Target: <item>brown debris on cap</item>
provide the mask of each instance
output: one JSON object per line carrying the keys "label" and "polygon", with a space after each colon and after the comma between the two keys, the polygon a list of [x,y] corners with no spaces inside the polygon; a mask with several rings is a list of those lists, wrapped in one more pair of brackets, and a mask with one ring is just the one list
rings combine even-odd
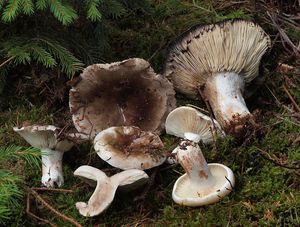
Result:
{"label": "brown debris on cap", "polygon": [[106,129],[102,131],[95,137],[94,142],[94,148],[101,159],[113,166],[124,170],[129,169],[149,169],[162,164],[166,158],[166,152],[162,150],[164,146],[162,142],[158,136],[150,132],[146,132],[141,130],[137,127],[131,126],[123,126],[119,127],[113,127]]}
{"label": "brown debris on cap", "polygon": [[149,131],[159,134],[164,127],[164,122],[169,112],[174,109],[176,104],[175,95],[172,84],[167,79],[160,75],[155,73],[148,62],[142,59],[136,58],[133,58],[122,61],[109,64],[95,64],[87,67],[80,76],[73,81],[69,96],[70,96],[69,104],[75,126],[78,131],[90,135],[92,139],[97,133],[111,126],[127,126],[132,125],[140,127],[142,130]]}

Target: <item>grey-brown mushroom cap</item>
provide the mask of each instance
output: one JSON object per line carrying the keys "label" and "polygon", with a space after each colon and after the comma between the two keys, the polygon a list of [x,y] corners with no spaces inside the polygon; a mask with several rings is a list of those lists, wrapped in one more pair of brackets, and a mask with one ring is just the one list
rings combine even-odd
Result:
{"label": "grey-brown mushroom cap", "polygon": [[139,170],[149,169],[162,164],[166,159],[167,154],[163,149],[163,144],[159,137],[153,133],[140,130],[138,127],[130,126],[122,126],[118,127],[111,127],[102,131],[98,133],[94,140],[94,148],[97,153],[100,157],[102,159],[108,163],[113,166],[124,170],[131,169],[141,169]]}
{"label": "grey-brown mushroom cap", "polygon": [[164,128],[164,122],[169,112],[176,107],[175,93],[172,84],[163,76],[155,73],[148,62],[142,59],[136,58],[132,58],[123,61],[109,64],[95,64],[87,67],[80,76],[70,83],[73,84],[69,94],[69,104],[72,117],[75,126],[78,131],[90,135],[92,139],[97,133],[111,126],[127,126],[132,125],[140,127],[142,130],[149,131],[159,134]]}
{"label": "grey-brown mushroom cap", "polygon": [[231,20],[214,24],[204,25],[196,25],[178,37],[170,46],[165,65],[164,75],[172,81],[175,89],[191,98],[195,99],[199,98],[199,89],[205,85],[207,78],[219,72],[234,72],[239,74],[244,77],[245,82],[249,83],[257,77],[259,73],[259,66],[262,57],[270,45],[270,39],[260,26],[250,21],[242,20]]}

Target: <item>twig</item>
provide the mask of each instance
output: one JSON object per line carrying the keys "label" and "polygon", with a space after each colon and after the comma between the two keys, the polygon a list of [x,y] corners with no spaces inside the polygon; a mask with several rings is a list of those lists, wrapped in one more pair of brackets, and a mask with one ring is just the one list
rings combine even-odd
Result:
{"label": "twig", "polygon": [[275,160],[265,151],[257,147],[255,147],[259,152],[260,155],[267,160],[270,161],[276,165],[287,169],[291,169],[296,170],[300,169],[300,166],[295,166],[285,165],[280,163]]}
{"label": "twig", "polygon": [[4,65],[8,63],[15,58],[13,57],[15,56],[13,56],[9,58],[0,64],[0,68],[4,66]]}
{"label": "twig", "polygon": [[38,220],[43,223],[48,224],[53,227],[57,227],[58,226],[54,224],[50,222],[50,221],[39,217],[30,211],[30,194],[28,191],[27,196],[27,202],[26,213],[33,218],[37,219]]}
{"label": "twig", "polygon": [[152,173],[149,179],[149,181],[142,194],[143,195],[138,196],[134,198],[134,201],[144,201],[146,198],[150,190],[150,189],[153,185],[155,181],[155,178],[158,172],[159,168],[160,167],[156,167]]}
{"label": "twig", "polygon": [[186,104],[186,106],[192,107],[197,109],[204,113],[205,114],[210,114],[210,112],[200,107],[190,104]]}
{"label": "twig", "polygon": [[275,18],[271,15],[269,11],[267,11],[267,14],[270,18],[272,22],[274,27],[276,27],[276,28],[278,31],[282,39],[291,47],[293,51],[296,56],[296,57],[300,58],[300,51],[297,46],[293,43],[283,29],[276,23]]}
{"label": "twig", "polygon": [[56,192],[60,192],[73,193],[73,190],[65,189],[50,188],[40,187],[42,188],[38,188],[33,187],[33,188],[30,189],[37,191],[47,191]]}
{"label": "twig", "polygon": [[66,216],[58,211],[45,201],[36,191],[31,188],[28,188],[28,192],[34,196],[37,200],[39,202],[45,207],[54,213],[58,216],[66,221],[67,221],[73,224],[77,227],[82,227],[82,225],[77,222],[77,221],[72,218]]}
{"label": "twig", "polygon": [[299,113],[300,111],[300,107],[299,106],[294,99],[284,84],[283,87],[283,88],[285,92],[288,96],[291,101],[297,110]]}

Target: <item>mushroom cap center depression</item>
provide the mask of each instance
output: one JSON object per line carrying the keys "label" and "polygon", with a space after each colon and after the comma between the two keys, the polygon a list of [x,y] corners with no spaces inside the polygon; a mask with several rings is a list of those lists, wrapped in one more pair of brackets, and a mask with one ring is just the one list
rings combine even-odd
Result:
{"label": "mushroom cap center depression", "polygon": [[159,157],[163,157],[164,156],[161,150],[164,147],[158,136],[148,132],[141,131],[137,128],[133,127],[127,127],[123,128],[115,128],[115,134],[107,134],[103,136],[103,141],[107,141],[109,146],[112,148],[115,153],[122,152],[127,156],[142,156],[147,155],[151,156],[154,160]]}
{"label": "mushroom cap center depression", "polygon": [[105,122],[106,126],[127,125],[134,125],[140,127],[141,129],[151,131],[155,125],[154,119],[160,119],[163,115],[165,110],[166,100],[163,100],[158,90],[160,81],[154,79],[147,75],[146,70],[140,71],[129,71],[127,68],[119,72],[111,72],[103,70],[93,72],[98,81],[86,81],[90,86],[85,90],[79,87],[76,88],[79,94],[78,96],[74,96],[77,100],[76,102],[80,108],[86,108],[82,111],[88,115],[93,124],[93,119],[98,122]]}

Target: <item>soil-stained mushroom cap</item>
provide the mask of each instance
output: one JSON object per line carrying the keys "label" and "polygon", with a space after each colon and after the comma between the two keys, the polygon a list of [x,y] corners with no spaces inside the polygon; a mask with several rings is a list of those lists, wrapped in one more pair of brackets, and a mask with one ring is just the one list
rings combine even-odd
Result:
{"label": "soil-stained mushroom cap", "polygon": [[259,66],[263,56],[270,45],[270,39],[260,26],[250,21],[240,20],[234,20],[232,21],[226,21],[215,24],[203,25],[197,25],[179,36],[170,47],[165,66],[164,75],[172,81],[175,89],[189,97],[197,99],[201,97],[208,101],[211,106],[217,120],[225,131],[234,135],[238,135],[248,124],[255,125],[253,117],[250,113],[245,103],[243,96],[245,84],[249,83],[255,79],[259,73]]}
{"label": "soil-stained mushroom cap", "polygon": [[91,135],[91,139],[99,132],[111,126],[127,126],[132,125],[140,127],[142,130],[160,133],[164,126],[164,122],[167,115],[176,106],[175,94],[172,84],[164,77],[155,73],[148,62],[142,59],[137,58],[134,58],[109,64],[96,64],[88,66],[79,77],[73,80],[70,92],[70,101],[69,99],[70,110],[73,115],[73,122],[78,131]]}
{"label": "soil-stained mushroom cap", "polygon": [[141,130],[137,127],[131,126],[121,126],[119,127],[113,127],[106,129],[102,131],[95,137],[94,142],[94,148],[101,159],[113,166],[122,169],[147,169],[152,168],[161,164],[165,161],[166,157],[166,153],[162,150],[163,146],[162,142],[158,136],[150,132],[146,132]]}
{"label": "soil-stained mushroom cap", "polygon": [[196,142],[202,141],[204,143],[212,143],[215,135],[223,136],[224,134],[218,122],[203,114],[197,110],[191,107],[182,106],[177,108],[170,112],[166,120],[165,127],[166,125],[166,133],[172,135],[190,140]]}

